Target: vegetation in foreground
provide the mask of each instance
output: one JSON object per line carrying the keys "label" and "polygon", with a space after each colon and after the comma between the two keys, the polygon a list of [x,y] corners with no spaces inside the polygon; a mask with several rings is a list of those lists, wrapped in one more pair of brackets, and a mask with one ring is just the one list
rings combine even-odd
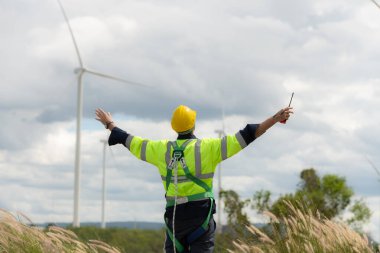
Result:
{"label": "vegetation in foreground", "polygon": [[88,253],[106,252],[111,253],[120,253],[119,250],[103,242],[95,240],[90,240],[87,242],[80,241],[76,234],[71,231],[59,227],[51,226],[45,231],[35,227],[27,225],[33,223],[27,218],[19,213],[17,217],[6,211],[0,209],[0,252],[13,253],[57,253],[67,252]]}
{"label": "vegetation in foreground", "polygon": [[126,253],[162,253],[164,244],[165,236],[165,230],[144,230],[138,229],[116,228],[108,228],[104,229],[97,227],[82,227],[78,228],[69,228],[83,241],[88,241],[92,239],[103,241],[112,246],[118,248],[121,252]]}
{"label": "vegetation in foreground", "polygon": [[[353,214],[349,220],[345,220],[345,224],[350,224],[355,231],[342,222],[333,221],[349,206],[353,192],[347,185],[344,178],[334,175],[327,175],[320,179],[314,169],[307,169],[302,171],[300,175],[301,181],[295,194],[286,194],[271,204],[269,191],[257,191],[252,200],[240,200],[239,195],[233,191],[222,192],[225,210],[228,217],[228,225],[224,232],[216,236],[215,253],[238,252],[285,253],[302,252],[347,253],[354,252],[367,253],[380,252],[380,248],[369,245],[368,239],[360,233],[361,225],[369,220],[370,213],[364,202],[357,202],[349,209]],[[165,230],[142,230],[118,228],[112,228],[102,229],[94,227],[71,228],[67,229],[52,226],[44,230],[29,226],[32,222],[22,215],[15,216],[6,211],[0,209],[0,253],[5,252],[9,253],[72,252],[85,253],[90,252],[155,253],[162,252],[165,235]],[[251,226],[249,218],[243,210],[249,205],[259,212],[267,215],[271,220],[271,224],[261,229]]]}
{"label": "vegetation in foreground", "polygon": [[233,253],[291,253],[295,252],[318,253],[371,253],[380,251],[380,246],[376,251],[369,243],[367,237],[356,232],[343,223],[338,223],[325,218],[321,218],[318,214],[315,216],[310,209],[304,211],[297,209],[289,202],[283,203],[288,207],[288,211],[291,215],[284,217],[280,219],[268,211],[264,212],[271,220],[270,224],[261,230],[252,225],[246,226],[250,234],[250,239],[244,241],[239,239],[233,241],[234,249],[227,251]]}
{"label": "vegetation in foreground", "polygon": [[[269,217],[271,221],[269,225],[261,229],[255,227],[251,225],[247,226],[245,236],[233,237],[230,230],[223,234],[217,235],[215,253],[233,252],[238,253],[244,252],[273,253],[279,253],[310,252],[317,253],[321,252],[328,253],[372,253],[376,252],[370,245],[366,237],[354,231],[347,226],[315,215],[310,210],[305,211],[295,208],[292,204],[287,203],[291,215],[281,219],[266,211],[265,215]],[[117,228],[102,229],[93,227],[74,228],[70,230],[52,226],[45,230],[26,225],[29,221],[24,216],[16,217],[4,210],[0,210],[0,252],[19,253],[46,253],[64,252],[93,253],[101,252],[118,253],[122,252],[145,253],[162,252],[164,237],[164,230],[136,230]]]}

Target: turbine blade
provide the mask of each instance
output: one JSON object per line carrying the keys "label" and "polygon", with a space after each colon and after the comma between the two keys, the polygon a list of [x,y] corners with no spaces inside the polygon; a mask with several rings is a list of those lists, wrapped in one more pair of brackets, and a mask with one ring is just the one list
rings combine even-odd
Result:
{"label": "turbine blade", "polygon": [[379,177],[380,175],[380,173],[378,169],[377,168],[370,159],[366,156],[365,157],[366,159],[376,172],[378,175]]}
{"label": "turbine blade", "polygon": [[379,4],[374,0],[370,0],[379,8],[380,8],[380,4]]}
{"label": "turbine blade", "polygon": [[85,72],[105,78],[114,80],[125,83],[133,85],[145,87],[150,88],[154,88],[151,86],[140,83],[131,81],[117,77],[105,74],[98,72],[93,71],[91,70],[85,69]]}
{"label": "turbine blade", "polygon": [[60,0],[57,0],[63,15],[66,23],[68,27],[73,43],[75,48],[79,63],[80,67],[83,68],[83,64],[79,50],[75,37],[70,24],[69,20],[67,16],[64,8]]}

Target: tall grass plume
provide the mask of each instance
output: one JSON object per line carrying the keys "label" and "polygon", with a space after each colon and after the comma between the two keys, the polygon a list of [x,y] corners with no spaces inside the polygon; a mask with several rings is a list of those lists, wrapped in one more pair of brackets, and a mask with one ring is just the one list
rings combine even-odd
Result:
{"label": "tall grass plume", "polygon": [[[265,228],[261,230],[252,225],[247,226],[247,229],[251,235],[251,239],[247,241],[237,240],[233,243],[233,249],[227,250],[231,253],[296,253],[300,252],[311,253],[374,253],[375,251],[369,243],[367,237],[356,232],[343,223],[340,223],[321,217],[318,213],[314,214],[309,210],[299,210],[289,203],[287,203],[289,210],[291,210],[291,215],[286,217],[277,217],[268,211],[263,213],[270,219],[270,223]],[[379,249],[375,252],[380,252],[380,246]]]}
{"label": "tall grass plume", "polygon": [[95,240],[91,240],[87,242],[81,242],[74,232],[55,226],[51,226],[46,229],[42,229],[31,225],[32,223],[26,216],[20,213],[14,215],[0,208],[0,252],[15,253],[63,253],[61,252],[90,253],[106,252],[109,253],[120,253],[119,250],[103,242]]}

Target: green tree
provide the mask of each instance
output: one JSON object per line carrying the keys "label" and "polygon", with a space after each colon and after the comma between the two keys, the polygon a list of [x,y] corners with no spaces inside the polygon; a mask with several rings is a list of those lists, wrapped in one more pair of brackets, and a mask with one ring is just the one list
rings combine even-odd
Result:
{"label": "green tree", "polygon": [[250,224],[249,218],[247,214],[244,210],[250,203],[250,199],[244,199],[242,200],[236,192],[232,190],[225,191],[221,191],[219,194],[224,204],[224,210],[227,215],[227,226],[223,228],[223,233],[217,233],[216,238],[215,248],[215,252],[222,253],[232,252],[227,249],[230,249],[233,241],[238,239],[241,240],[247,240],[251,237],[251,233],[247,230],[246,225]]}
{"label": "green tree", "polygon": [[244,224],[245,225],[250,223],[247,214],[242,210],[249,204],[249,200],[240,200],[239,196],[236,192],[232,190],[227,190],[229,191],[221,191],[220,194],[221,198],[224,202],[224,209],[227,214],[228,221],[228,225],[233,226]]}
{"label": "green tree", "polygon": [[[259,212],[267,209],[277,216],[289,216],[289,210],[284,201],[290,202],[290,203],[297,208],[302,209],[306,208],[312,210],[314,214],[317,210],[321,215],[329,219],[339,216],[342,212],[348,208],[354,193],[352,189],[348,186],[347,186],[345,178],[332,174],[328,174],[320,178],[314,168],[312,168],[301,170],[300,177],[301,180],[295,193],[289,193],[282,196],[272,203],[270,199],[271,193],[268,191],[260,190],[255,193],[252,200],[252,207]],[[353,216],[346,222],[358,228],[370,219],[370,211],[363,201],[357,201],[349,210],[353,213]]]}
{"label": "green tree", "polygon": [[266,210],[269,210],[270,208],[270,204],[271,192],[266,190],[261,190],[254,193],[253,200],[251,205],[253,209],[255,209],[260,213],[261,213]]}
{"label": "green tree", "polygon": [[362,232],[362,226],[369,221],[371,216],[371,212],[369,208],[365,204],[363,199],[358,199],[360,200],[355,200],[354,204],[348,210],[352,213],[352,217],[346,220],[347,223],[353,228],[358,231]]}

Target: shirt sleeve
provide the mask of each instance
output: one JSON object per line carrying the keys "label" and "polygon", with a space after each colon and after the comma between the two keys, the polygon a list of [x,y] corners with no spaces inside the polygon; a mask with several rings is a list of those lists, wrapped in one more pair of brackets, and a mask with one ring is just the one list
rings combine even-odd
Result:
{"label": "shirt sleeve", "polygon": [[246,144],[247,145],[248,145],[254,141],[256,139],[255,135],[256,135],[257,128],[259,127],[259,124],[247,124],[245,128],[239,131],[240,134],[244,140]]}
{"label": "shirt sleeve", "polygon": [[122,144],[125,146],[126,146],[126,142],[127,138],[131,135],[125,131],[117,127],[114,127],[112,130],[108,140],[108,143],[110,146],[118,144]]}

